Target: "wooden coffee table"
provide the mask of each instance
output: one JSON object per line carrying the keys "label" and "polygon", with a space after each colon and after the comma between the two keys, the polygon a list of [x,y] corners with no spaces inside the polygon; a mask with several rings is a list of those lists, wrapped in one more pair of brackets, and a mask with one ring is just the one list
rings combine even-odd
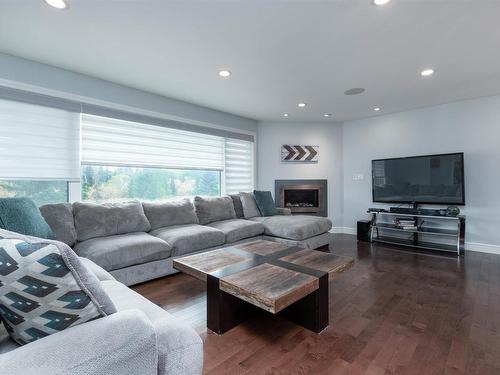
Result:
{"label": "wooden coffee table", "polygon": [[272,314],[278,314],[315,332],[320,332],[328,326],[328,281],[335,275],[351,267],[354,262],[351,258],[295,247],[290,247],[276,242],[260,240],[252,242],[174,259],[173,264],[176,269],[193,276],[207,283],[207,327],[218,334],[222,334],[248,318],[258,309],[264,310]]}

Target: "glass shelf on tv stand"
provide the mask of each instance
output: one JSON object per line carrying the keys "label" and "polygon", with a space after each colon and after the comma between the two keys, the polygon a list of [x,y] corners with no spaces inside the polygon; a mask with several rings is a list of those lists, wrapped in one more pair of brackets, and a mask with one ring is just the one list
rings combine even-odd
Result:
{"label": "glass shelf on tv stand", "polygon": [[[465,216],[462,215],[456,216],[424,215],[384,212],[369,212],[372,216],[372,222],[370,236],[371,242],[378,242],[430,250],[451,252],[462,256],[464,252],[465,236]],[[392,217],[403,217],[414,220],[416,224],[417,229],[407,229],[401,228],[394,224],[382,221],[379,217]],[[432,226],[432,222],[428,223],[427,221],[440,221],[440,220],[453,223],[453,227],[449,228],[444,228],[437,226]],[[424,236],[434,238],[449,239],[452,243],[443,243],[421,238]],[[395,235],[409,234],[409,238],[402,238]]]}

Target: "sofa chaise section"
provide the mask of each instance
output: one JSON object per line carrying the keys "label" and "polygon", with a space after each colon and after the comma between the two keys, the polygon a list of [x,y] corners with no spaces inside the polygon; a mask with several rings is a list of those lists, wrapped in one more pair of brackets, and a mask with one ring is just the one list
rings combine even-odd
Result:
{"label": "sofa chaise section", "polygon": [[298,241],[302,241],[322,234],[328,232],[332,227],[332,223],[328,218],[304,215],[291,215],[287,216],[281,215],[274,215],[276,216],[262,217],[254,217],[249,220],[261,223],[265,228],[264,233],[265,235]]}

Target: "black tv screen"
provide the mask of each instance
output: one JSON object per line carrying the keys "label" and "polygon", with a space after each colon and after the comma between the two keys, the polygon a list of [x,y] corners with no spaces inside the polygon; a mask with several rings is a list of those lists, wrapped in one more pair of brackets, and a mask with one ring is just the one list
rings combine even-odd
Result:
{"label": "black tv screen", "polygon": [[463,153],[419,156],[376,160],[372,160],[372,193],[374,202],[395,203],[415,203],[465,205],[464,172]]}

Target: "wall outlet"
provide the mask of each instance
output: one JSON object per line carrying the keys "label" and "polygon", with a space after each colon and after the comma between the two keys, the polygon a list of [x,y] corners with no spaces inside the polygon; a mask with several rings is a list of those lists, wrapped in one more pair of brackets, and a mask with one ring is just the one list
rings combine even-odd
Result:
{"label": "wall outlet", "polygon": [[358,174],[353,174],[353,175],[352,179],[356,181],[358,180],[362,180],[364,179],[364,175],[360,173],[356,173]]}

